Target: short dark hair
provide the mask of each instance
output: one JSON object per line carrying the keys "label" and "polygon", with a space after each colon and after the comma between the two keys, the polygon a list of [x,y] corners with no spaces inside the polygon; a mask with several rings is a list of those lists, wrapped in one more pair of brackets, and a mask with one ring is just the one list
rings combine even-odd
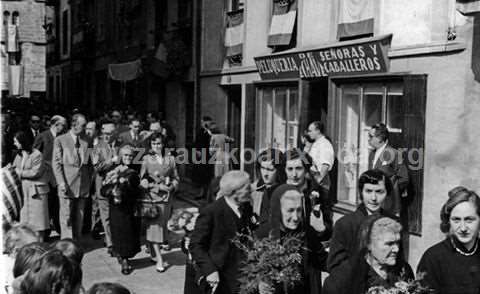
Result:
{"label": "short dark hair", "polygon": [[103,282],[101,283],[97,283],[92,286],[88,291],[87,293],[90,294],[130,294],[130,292],[127,288],[122,285],[117,283]]}
{"label": "short dark hair", "polygon": [[475,207],[477,215],[480,217],[480,198],[477,193],[462,186],[458,186],[448,191],[448,199],[442,207],[440,214],[441,221],[440,228],[443,233],[448,233],[450,229],[450,216],[453,209],[459,204],[463,202],[471,202]]}
{"label": "short dark hair", "polygon": [[81,285],[82,277],[82,271],[79,265],[65,257],[59,250],[52,250],[46,252],[40,259],[36,261],[30,270],[26,274],[21,284],[20,288],[23,293],[52,294],[74,293],[74,290]]}
{"label": "short dark hair", "polygon": [[277,171],[277,178],[278,182],[283,182],[283,177],[285,165],[283,152],[278,149],[274,148],[269,148],[271,149],[266,149],[264,150],[257,156],[255,164],[258,173],[259,171],[260,173],[261,163],[264,162],[272,162],[272,163],[274,167]]}
{"label": "short dark hair", "polygon": [[36,261],[41,258],[44,253],[48,251],[48,244],[40,242],[34,242],[24,246],[20,248],[15,258],[13,270],[13,277],[16,278],[22,275],[33,266]]}
{"label": "short dark hair", "polygon": [[62,252],[66,257],[80,265],[82,261],[84,254],[83,249],[73,240],[69,238],[64,238],[66,239],[59,240],[55,242],[52,246],[52,249],[56,249]]}
{"label": "short dark hair", "polygon": [[284,162],[286,166],[287,161],[295,160],[297,159],[301,159],[301,161],[304,167],[307,171],[309,171],[313,163],[313,161],[311,157],[308,153],[301,150],[297,148],[293,148],[286,151],[284,158]]}
{"label": "short dark hair", "polygon": [[384,142],[389,139],[389,132],[385,124],[381,123],[378,123],[373,126],[372,127],[372,128],[375,132],[375,136],[379,138]]}
{"label": "short dark hair", "polygon": [[393,189],[393,185],[392,182],[388,176],[382,171],[378,169],[372,169],[366,171],[362,173],[358,180],[358,187],[360,199],[363,200],[363,196],[362,194],[363,188],[365,184],[373,184],[375,185],[382,181],[384,182],[387,193],[387,197],[390,197],[390,195]]}
{"label": "short dark hair", "polygon": [[320,121],[315,121],[311,122],[312,125],[323,134],[324,134],[325,128],[324,124]]}
{"label": "short dark hair", "polygon": [[14,136],[21,145],[22,149],[25,150],[30,153],[32,152],[33,148],[34,139],[32,134],[22,131],[18,131]]}
{"label": "short dark hair", "polygon": [[202,119],[204,121],[213,121],[213,119],[209,116],[203,116]]}

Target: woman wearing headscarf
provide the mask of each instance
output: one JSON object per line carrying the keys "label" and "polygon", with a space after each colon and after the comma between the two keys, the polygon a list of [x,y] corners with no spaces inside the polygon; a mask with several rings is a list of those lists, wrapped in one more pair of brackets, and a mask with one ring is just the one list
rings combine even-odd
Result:
{"label": "woman wearing headscarf", "polygon": [[[288,236],[302,236],[304,244],[302,254],[302,269],[303,281],[292,289],[288,289],[288,293],[318,293],[314,291],[322,286],[317,284],[322,281],[316,276],[321,270],[320,266],[323,255],[324,248],[316,232],[304,219],[304,196],[295,185],[281,184],[272,194],[270,205],[270,217],[268,222],[260,226],[256,233],[257,237],[262,238],[269,236],[276,238],[282,239]],[[283,285],[275,285],[273,291],[265,291],[265,289],[261,289],[263,293],[283,293]]]}
{"label": "woman wearing headscarf", "polygon": [[140,250],[140,233],[139,235],[140,226],[135,214],[136,201],[140,194],[139,185],[139,177],[132,164],[134,153],[133,147],[129,145],[124,145],[119,152],[120,163],[113,168],[110,172],[108,172],[104,181],[105,185],[102,188],[102,194],[109,198],[109,207],[110,225],[113,250],[117,256],[121,265],[121,272],[126,275],[130,274],[132,270],[128,259],[134,257]]}
{"label": "woman wearing headscarf", "polygon": [[323,291],[328,294],[363,294],[368,292],[372,287],[381,287],[387,290],[395,287],[395,283],[402,281],[408,281],[414,278],[413,272],[410,266],[404,261],[403,256],[400,252],[401,236],[402,227],[400,223],[391,218],[376,214],[368,217],[362,224],[359,233],[359,253],[349,258],[349,260],[336,267],[330,274],[325,281]]}
{"label": "woman wearing headscarf", "polygon": [[48,193],[50,190],[48,183],[48,176],[46,172],[46,167],[41,152],[33,148],[33,138],[25,132],[21,131],[15,134],[14,139],[14,144],[20,152],[15,158],[13,164],[17,173],[21,180],[24,199],[24,204],[20,213],[20,221],[32,227],[39,234],[42,241],[45,236],[45,231],[49,229]]}
{"label": "woman wearing headscarf", "polygon": [[424,281],[426,285],[433,290],[432,293],[439,294],[446,294],[463,293],[467,294],[480,293],[480,255],[479,242],[480,220],[480,197],[475,192],[460,186],[449,191],[448,198],[441,211],[441,231],[446,234],[446,238],[442,241],[431,247],[426,251],[421,259],[417,269],[417,273],[425,273]]}

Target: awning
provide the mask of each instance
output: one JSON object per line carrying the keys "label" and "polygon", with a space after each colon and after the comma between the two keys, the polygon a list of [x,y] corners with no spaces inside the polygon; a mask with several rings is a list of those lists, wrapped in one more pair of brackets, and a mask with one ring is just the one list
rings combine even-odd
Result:
{"label": "awning", "polygon": [[131,62],[114,64],[109,64],[109,76],[112,80],[121,81],[130,81],[135,79],[139,77],[142,73],[141,65],[141,59],[136,60]]}
{"label": "awning", "polygon": [[388,50],[391,44],[392,34],[382,36],[334,43],[312,49],[307,49],[303,48],[290,50],[265,56],[256,57],[254,58],[260,77],[264,80],[285,79],[325,77],[339,75],[350,75],[367,74],[388,72],[389,68]]}
{"label": "awning", "polygon": [[374,24],[374,0],[339,0],[339,12],[337,36],[338,39],[348,37],[358,36],[370,34],[373,34]]}
{"label": "awning", "polygon": [[227,13],[227,25],[225,33],[225,40],[226,56],[229,57],[233,56],[242,55],[244,39],[244,9],[239,10],[230,12]]}
{"label": "awning", "polygon": [[297,8],[297,0],[273,0],[274,9],[268,37],[268,41],[267,45],[270,47],[281,46],[286,46],[290,44],[292,37],[296,18]]}

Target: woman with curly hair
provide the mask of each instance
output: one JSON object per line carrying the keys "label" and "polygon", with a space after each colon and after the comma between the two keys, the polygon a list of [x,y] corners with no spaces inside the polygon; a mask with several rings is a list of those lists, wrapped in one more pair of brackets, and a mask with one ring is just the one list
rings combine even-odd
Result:
{"label": "woman with curly hair", "polygon": [[429,248],[423,255],[417,269],[417,273],[425,273],[425,284],[429,287],[433,289],[433,293],[440,294],[467,293],[479,293],[480,285],[480,257],[479,242],[480,220],[480,198],[478,194],[464,187],[459,186],[448,192],[448,199],[441,209],[441,231],[447,236],[444,240]]}

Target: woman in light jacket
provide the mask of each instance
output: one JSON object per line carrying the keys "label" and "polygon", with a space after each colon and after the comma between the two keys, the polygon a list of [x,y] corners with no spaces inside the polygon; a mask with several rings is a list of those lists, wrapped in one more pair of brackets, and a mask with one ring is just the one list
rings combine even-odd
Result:
{"label": "woman in light jacket", "polygon": [[150,152],[144,156],[140,174],[142,180],[140,185],[147,189],[147,191],[142,202],[150,202],[157,206],[159,213],[157,217],[145,220],[147,225],[146,240],[153,246],[152,259],[154,261],[153,254],[155,254],[157,263],[156,270],[159,272],[164,272],[169,264],[164,263],[161,254],[161,249],[169,250],[167,222],[170,216],[170,212],[172,200],[172,196],[179,183],[179,178],[174,157],[167,153],[165,149],[165,137],[159,133],[155,133],[150,136]]}
{"label": "woman in light jacket", "polygon": [[48,193],[49,192],[48,177],[45,167],[45,163],[42,157],[42,153],[33,147],[33,138],[25,132],[21,131],[15,134],[14,139],[14,144],[19,151],[18,155],[15,158],[13,164],[22,183],[22,188],[24,199],[24,203],[20,213],[20,221],[32,227],[37,232],[42,240],[44,239],[45,231],[49,229]]}

